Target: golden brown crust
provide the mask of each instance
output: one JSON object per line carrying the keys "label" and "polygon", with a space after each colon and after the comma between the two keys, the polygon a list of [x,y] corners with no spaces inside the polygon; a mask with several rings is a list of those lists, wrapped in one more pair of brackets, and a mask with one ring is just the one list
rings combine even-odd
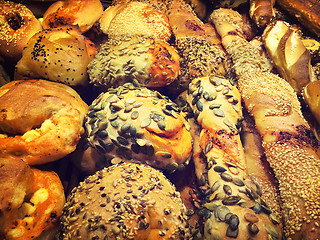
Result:
{"label": "golden brown crust", "polygon": [[82,33],[86,32],[92,27],[95,22],[99,20],[103,12],[103,6],[99,0],[68,0],[66,1],[57,1],[52,4],[46,11],[43,15],[43,18],[41,23],[44,29],[50,28],[54,28],[66,25],[77,25],[80,29]]}
{"label": "golden brown crust", "polygon": [[249,10],[250,18],[254,21],[258,28],[264,28],[272,21],[275,16],[275,11],[274,13],[273,7],[275,3],[275,0],[251,0],[250,2],[250,6]]}
{"label": "golden brown crust", "polygon": [[176,105],[167,98],[154,91],[144,88],[138,88],[129,83],[125,85],[101,94],[92,104],[86,118],[86,126],[89,144],[110,159],[117,157],[117,159],[122,158],[126,161],[131,161],[145,163],[157,168],[164,168],[173,171],[189,163],[192,146],[192,139],[190,133],[185,126],[185,118]]}
{"label": "golden brown crust", "polygon": [[[59,222],[58,221],[61,214],[65,201],[65,197],[62,184],[57,174],[49,171],[42,171],[34,168],[30,168],[26,163],[18,159],[2,159],[0,160],[2,167],[0,168],[1,180],[1,189],[5,191],[8,195],[4,195],[7,200],[11,203],[9,207],[1,208],[1,212],[0,223],[1,221],[0,235],[3,239],[14,240],[29,240],[37,238],[42,233],[48,230],[55,230]],[[13,197],[8,191],[8,187],[13,184],[15,185],[10,187],[15,191]],[[28,188],[22,188],[25,184]]]}
{"label": "golden brown crust", "polygon": [[100,20],[100,24],[102,31],[110,37],[118,35],[131,35],[136,34],[149,36],[166,41],[170,39],[172,31],[169,23],[168,19],[165,14],[157,10],[150,5],[146,3],[137,1],[133,1],[128,3],[120,5],[111,6],[105,10],[101,19]]}
{"label": "golden brown crust", "polygon": [[151,37],[136,35],[122,35],[120,36],[115,36],[102,45],[96,56],[90,63],[88,66],[88,72],[91,83],[99,87],[106,89],[110,87],[116,87],[122,85],[127,82],[137,81],[142,86],[152,88],[159,88],[170,84],[179,76],[180,67],[179,56],[175,48],[171,46],[165,41]]}
{"label": "golden brown crust", "polygon": [[15,67],[14,80],[31,79],[38,79],[40,78],[63,83],[70,85],[84,85],[88,84],[87,66],[94,56],[92,53],[91,48],[87,50],[87,42],[77,26],[63,26],[57,28],[44,30],[34,35],[27,44],[22,57]]}
{"label": "golden brown crust", "polygon": [[9,59],[13,61],[17,61],[22,57],[22,52],[28,41],[33,35],[42,30],[41,24],[27,7],[21,4],[16,3],[9,1],[1,1],[0,2],[0,54]]}
{"label": "golden brown crust", "polygon": [[87,106],[73,89],[63,84],[51,82],[43,80],[30,80],[26,81],[13,81],[0,88],[1,109],[0,122],[1,135],[0,140],[0,157],[12,157],[22,159],[31,164],[39,164],[56,160],[72,152],[75,148],[80,138],[84,131],[82,125],[84,116],[87,111]]}
{"label": "golden brown crust", "polygon": [[298,19],[298,21],[317,36],[320,37],[320,2],[317,0],[310,0],[306,1],[304,0],[277,0],[277,4],[285,11],[289,13],[291,15]]}
{"label": "golden brown crust", "polygon": [[303,99],[304,99],[313,115],[320,124],[320,111],[319,113],[320,105],[320,99],[319,92],[320,82],[319,80],[317,81],[311,82],[308,84],[306,86],[303,91]]}
{"label": "golden brown crust", "polygon": [[[206,171],[203,172],[199,180],[201,188],[208,187],[202,208],[202,211],[209,211],[211,215],[205,215],[204,235],[204,239],[227,239],[232,238],[245,239],[249,237],[255,237],[258,239],[266,239],[271,235],[280,239],[281,233],[278,222],[268,206],[261,196],[261,188],[257,182],[247,175],[245,157],[238,130],[242,116],[241,107],[240,94],[231,81],[219,76],[209,76],[211,77],[196,78],[190,83],[188,93],[188,102],[194,111],[195,117],[202,129],[200,135],[199,144],[206,163]],[[196,173],[198,168],[203,169],[203,165],[200,161],[195,163]],[[263,208],[268,210],[262,211],[257,208]]]}
{"label": "golden brown crust", "polygon": [[146,165],[129,163],[115,165],[104,169],[89,177],[79,184],[70,195],[64,210],[64,214],[62,218],[62,233],[59,239],[71,239],[79,235],[84,239],[88,239],[97,236],[102,240],[106,235],[108,239],[180,239],[189,239],[190,235],[186,226],[186,221],[185,208],[180,198],[180,195],[172,184],[161,172]]}
{"label": "golden brown crust", "polygon": [[267,52],[281,76],[283,78],[290,83],[290,85],[294,88],[298,95],[300,95],[303,89],[310,81],[314,81],[313,76],[311,62],[311,56],[309,52],[301,40],[299,35],[290,25],[282,21],[278,20],[273,22],[267,26],[263,33],[263,41]]}

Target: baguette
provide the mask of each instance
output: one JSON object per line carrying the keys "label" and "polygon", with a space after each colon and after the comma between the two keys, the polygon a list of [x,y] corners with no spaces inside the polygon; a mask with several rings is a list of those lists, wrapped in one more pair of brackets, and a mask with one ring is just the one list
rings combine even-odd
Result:
{"label": "baguette", "polygon": [[[200,177],[200,187],[207,185],[202,207],[198,213],[204,217],[204,239],[227,239],[231,238],[244,239],[252,238],[257,239],[267,239],[273,237],[276,239],[281,239],[281,231],[279,223],[267,204],[261,197],[261,188],[259,184],[248,176],[246,169],[246,165],[243,148],[238,130],[240,122],[242,118],[240,94],[232,82],[222,76],[210,76],[193,79],[189,86],[187,100],[193,111],[197,122],[201,127],[199,142],[202,154],[206,163],[206,169]],[[195,162],[196,168],[203,168],[203,164],[198,161],[200,163]]]}
{"label": "baguette", "polygon": [[290,15],[295,17],[301,24],[318,37],[320,37],[320,4],[319,0],[277,0],[277,4],[285,11],[289,13]]}
{"label": "baguette", "polygon": [[168,89],[169,94],[173,93],[177,95],[186,90],[187,90],[189,84],[192,79],[210,74],[214,74],[223,75],[227,72],[226,55],[225,53],[218,45],[210,43],[207,39],[206,29],[203,22],[197,17],[190,5],[186,4],[183,0],[176,0],[174,1],[168,1],[166,13],[175,38],[175,45],[180,57],[180,70],[181,72],[179,78],[170,85]]}
{"label": "baguette", "polygon": [[268,25],[265,29],[262,36],[265,47],[268,54],[269,55],[281,76],[283,78],[294,88],[298,95],[301,95],[302,89],[310,82],[315,80],[314,75],[311,64],[311,56],[309,52],[303,43],[299,35],[290,25],[283,21],[277,20]]}
{"label": "baguette", "polygon": [[[246,62],[248,57],[252,51],[252,46],[247,42],[240,38],[240,33],[236,36],[232,35],[237,29],[233,23],[241,20],[235,11],[224,9],[219,9],[214,11],[211,16],[219,34],[223,36],[222,41],[228,52],[233,58],[235,70],[237,74],[239,90],[248,111],[255,119],[256,127],[261,137],[267,160],[272,168],[279,183],[279,190],[282,203],[281,209],[284,222],[284,230],[285,236],[289,239],[317,239],[320,234],[319,222],[320,210],[319,204],[320,198],[320,160],[317,154],[318,143],[312,133],[308,124],[302,115],[298,98],[292,87],[283,79],[276,75],[258,68],[254,68],[255,62],[244,66],[241,62]],[[242,69],[243,67],[251,69]],[[227,26],[227,33],[225,28]]]}

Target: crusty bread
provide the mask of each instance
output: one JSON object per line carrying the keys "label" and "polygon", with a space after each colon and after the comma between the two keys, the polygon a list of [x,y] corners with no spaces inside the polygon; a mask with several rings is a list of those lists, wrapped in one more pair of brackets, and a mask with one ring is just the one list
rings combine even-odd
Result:
{"label": "crusty bread", "polygon": [[309,1],[303,0],[277,0],[277,4],[285,11],[289,13],[292,17],[293,15],[297,20],[314,34],[319,37],[320,37],[320,2],[317,0],[307,0]]}
{"label": "crusty bread", "polygon": [[264,45],[268,54],[281,76],[283,78],[290,83],[290,85],[294,88],[298,95],[301,95],[303,88],[311,81],[315,81],[313,71],[311,64],[311,56],[309,52],[303,43],[299,35],[290,25],[283,21],[277,20],[268,25],[262,34]]}
{"label": "crusty bread", "polygon": [[124,163],[111,166],[95,173],[87,178],[76,187],[69,196],[63,212],[61,220],[62,231],[59,239],[65,240],[80,237],[84,239],[98,238],[101,239],[145,239],[149,240],[158,239],[189,239],[190,235],[187,226],[185,208],[181,200],[180,195],[170,181],[159,171],[147,165],[130,163]]}
{"label": "crusty bread", "polygon": [[100,0],[64,0],[62,1],[57,1],[53,3],[50,6],[43,15],[41,23],[44,29],[60,27],[66,25],[77,25],[80,29],[83,34],[90,29],[100,18],[103,12],[103,8],[102,4]]}
{"label": "crusty bread", "polygon": [[[199,179],[201,188],[207,185],[205,196],[203,202],[202,211],[208,211],[212,214],[204,214],[205,219],[204,232],[204,239],[227,239],[232,238],[245,239],[253,235],[258,239],[266,239],[272,235],[280,239],[281,233],[279,222],[267,204],[262,198],[262,193],[260,185],[246,173],[246,164],[244,152],[239,133],[240,122],[242,118],[241,103],[240,94],[232,82],[220,76],[212,76],[197,78],[192,81],[189,86],[187,100],[194,112],[195,118],[201,129],[199,143],[206,167]],[[200,160],[195,163],[196,168],[203,169],[203,165]]]}
{"label": "crusty bread", "polygon": [[166,41],[170,39],[172,33],[167,16],[163,12],[156,10],[153,6],[143,2],[136,1],[132,1],[132,2],[111,6],[105,10],[100,20],[100,26],[102,31],[110,37],[117,35],[132,35],[134,34],[151,36],[152,37]]}
{"label": "crusty bread", "polygon": [[[40,78],[63,83],[70,85],[84,85],[88,84],[87,66],[94,56],[95,47],[93,43],[88,44],[88,40],[82,35],[78,27],[69,25],[50,29],[44,30],[34,35],[29,41],[23,52],[23,56],[16,65],[14,76],[14,80],[31,79],[36,79]],[[90,46],[89,50],[86,46]]]}
{"label": "crusty bread", "polygon": [[22,52],[28,41],[33,35],[42,30],[41,24],[31,11],[25,6],[21,4],[10,1],[0,1],[0,54],[10,60],[14,62],[18,61],[22,57]]}
{"label": "crusty bread", "polygon": [[65,201],[65,197],[62,184],[57,174],[51,171],[44,171],[30,167],[23,161],[19,159],[6,159],[0,158],[0,170],[1,182],[0,186],[2,196],[0,202],[1,203],[0,210],[0,236],[2,239],[19,240],[30,240],[36,238],[46,231],[56,231]]}
{"label": "crusty bread", "polygon": [[88,64],[88,72],[91,83],[100,88],[105,89],[120,86],[127,82],[137,81],[142,86],[152,88],[158,88],[169,85],[175,80],[176,80],[180,72],[180,65],[179,56],[175,48],[171,46],[165,41],[142,35],[117,35],[107,40],[100,48],[94,59]]}
{"label": "crusty bread", "polygon": [[31,80],[25,81],[13,81],[1,87],[0,90],[1,111],[0,118],[0,158],[17,158],[25,160],[28,164],[40,164],[56,160],[74,151],[79,140],[84,131],[82,126],[84,116],[87,112],[88,106],[73,89],[66,85],[58,83],[42,80]]}
{"label": "crusty bread", "polygon": [[[316,239],[320,234],[319,221],[320,209],[318,204],[320,200],[320,160],[317,154],[318,144],[308,124],[302,115],[300,104],[296,94],[290,84],[280,77],[261,68],[256,67],[259,63],[255,56],[252,56],[251,45],[241,37],[241,33],[234,35],[237,30],[236,26],[232,24],[238,14],[231,10],[219,9],[214,11],[213,20],[222,39],[223,44],[231,55],[234,62],[234,67],[237,74],[239,90],[247,110],[254,118],[257,129],[262,138],[262,142],[265,152],[267,160],[272,168],[279,183],[279,190],[282,204],[281,211],[284,222],[284,233],[287,238],[292,239]],[[247,58],[251,58],[247,65],[242,64],[247,62]]]}
{"label": "crusty bread", "polygon": [[[93,102],[87,115],[85,124],[87,132],[87,138],[89,145],[97,150],[109,159],[115,158],[148,164],[156,168],[161,168],[173,171],[189,163],[192,147],[192,140],[191,135],[185,125],[185,121],[184,114],[181,113],[176,104],[171,101],[157,92],[144,88],[135,87],[128,82],[127,84],[100,94]],[[104,164],[108,164],[107,160]]]}

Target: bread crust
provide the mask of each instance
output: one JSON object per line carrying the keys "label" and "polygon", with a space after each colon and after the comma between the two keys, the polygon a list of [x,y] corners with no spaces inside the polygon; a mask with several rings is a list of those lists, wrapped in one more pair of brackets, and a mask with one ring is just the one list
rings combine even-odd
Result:
{"label": "bread crust", "polygon": [[84,131],[82,126],[84,115],[86,114],[88,107],[74,90],[63,84],[51,82],[43,80],[31,80],[25,81],[13,81],[0,88],[1,109],[0,122],[1,135],[0,142],[0,157],[17,158],[22,159],[29,164],[41,164],[59,159],[75,150],[77,144]]}
{"label": "bread crust", "polygon": [[18,61],[22,57],[22,52],[28,41],[34,34],[42,30],[41,24],[39,21],[27,7],[21,4],[16,3],[9,1],[0,1],[0,54],[10,60],[14,62]]}

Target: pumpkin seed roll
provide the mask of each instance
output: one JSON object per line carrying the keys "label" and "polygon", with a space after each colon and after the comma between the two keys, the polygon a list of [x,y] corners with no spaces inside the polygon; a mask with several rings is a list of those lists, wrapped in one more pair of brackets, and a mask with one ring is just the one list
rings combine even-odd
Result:
{"label": "pumpkin seed roll", "polygon": [[[246,167],[246,162],[244,152],[239,133],[242,118],[241,101],[240,93],[234,85],[234,82],[220,76],[211,75],[210,77],[195,78],[189,85],[187,100],[193,110],[195,118],[201,129],[199,143],[204,161],[206,162],[206,169],[199,178],[200,187],[205,190],[203,204],[198,214],[204,217],[205,221],[203,234],[205,239],[227,239],[231,238],[242,239],[281,239],[281,231],[279,222],[268,205],[263,199],[260,185],[247,174]],[[201,163],[195,167],[204,168]]]}
{"label": "pumpkin seed roll", "polygon": [[165,177],[163,173],[147,165],[131,163],[122,163],[105,168],[88,177],[75,188],[69,196],[65,205],[61,219],[62,230],[59,238],[64,240],[71,239],[143,239],[147,240],[162,239],[189,239],[190,235],[186,218],[186,209],[182,202],[179,191],[178,193],[173,184]]}
{"label": "pumpkin seed roll", "polygon": [[165,41],[156,39],[150,36],[138,35],[119,35],[109,39],[106,43],[101,46],[99,51],[95,57],[88,66],[88,71],[91,83],[97,86],[106,88],[119,86],[133,79],[139,82],[141,86],[152,88],[162,87],[170,84],[178,77],[180,69],[179,57],[177,51]]}
{"label": "pumpkin seed roll", "polygon": [[[178,106],[167,98],[156,91],[141,87],[135,87],[130,83],[126,83],[125,85],[101,94],[94,100],[86,117],[85,125],[87,132],[87,138],[88,144],[102,154],[113,163],[120,161],[131,161],[145,163],[157,168],[166,169],[172,171],[182,167],[189,162],[192,146],[192,138],[188,126],[185,122],[184,114],[180,112]],[[92,161],[96,161],[95,157]]]}

